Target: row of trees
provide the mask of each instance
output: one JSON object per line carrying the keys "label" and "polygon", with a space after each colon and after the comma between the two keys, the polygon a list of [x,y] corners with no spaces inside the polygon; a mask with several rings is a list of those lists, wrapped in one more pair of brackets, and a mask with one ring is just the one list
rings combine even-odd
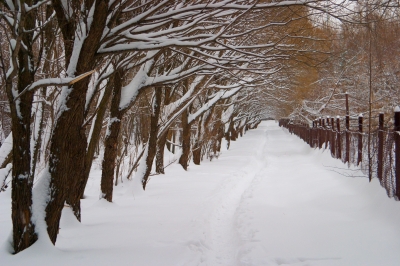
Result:
{"label": "row of trees", "polygon": [[394,108],[399,105],[400,71],[399,61],[400,53],[398,42],[400,35],[400,20],[398,9],[378,9],[371,0],[354,4],[354,11],[351,15],[353,21],[358,23],[336,25],[336,28],[321,27],[321,31],[334,37],[327,47],[331,55],[318,67],[314,69],[315,73],[304,89],[299,91],[297,86],[294,95],[301,93],[301,97],[292,97],[294,105],[279,110],[286,116],[309,123],[319,117],[334,116],[338,115],[342,117],[346,116],[346,94],[348,94],[350,116],[356,120],[361,113],[365,118],[366,124],[372,123],[371,127],[377,127],[377,118],[379,113],[386,114],[386,123],[390,122]]}
{"label": "row of trees", "polygon": [[[72,1],[52,0],[12,0],[0,2],[1,65],[2,131],[2,147],[3,189],[10,172],[12,191],[12,219],[13,227],[12,252],[17,253],[27,248],[40,238],[45,239],[47,234],[52,243],[56,242],[62,210],[66,204],[72,209],[77,219],[82,219],[80,206],[94,157],[102,156],[101,197],[112,202],[113,188],[118,182],[118,174],[124,173],[123,178],[134,178],[142,189],[146,189],[152,169],[158,173],[164,173],[165,165],[163,161],[165,147],[174,152],[180,150],[179,163],[187,170],[190,158],[198,165],[204,157],[218,156],[222,138],[227,140],[228,145],[247,129],[254,127],[277,107],[271,103],[290,104],[292,72],[305,64],[314,65],[325,58],[322,54],[326,52],[320,32],[312,21],[320,13],[329,13],[338,19],[349,20],[349,13],[339,11],[347,5],[313,0],[298,1],[216,0],[203,1],[199,0],[178,1],[162,0],[77,0]],[[128,161],[128,166],[121,170],[123,163]]]}

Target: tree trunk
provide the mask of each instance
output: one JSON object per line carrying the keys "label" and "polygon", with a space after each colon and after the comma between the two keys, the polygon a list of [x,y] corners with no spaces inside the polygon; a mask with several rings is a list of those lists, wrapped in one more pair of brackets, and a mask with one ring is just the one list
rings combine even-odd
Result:
{"label": "tree trunk", "polygon": [[[34,226],[31,220],[32,213],[31,209],[32,201],[33,176],[31,174],[30,132],[30,126],[31,112],[33,97],[33,92],[26,92],[19,99],[14,102],[10,102],[12,120],[13,144],[12,156],[13,160],[12,177],[12,211],[13,233],[14,252],[17,253],[25,249],[34,243],[37,239]],[[22,92],[33,80],[33,73],[28,70],[30,62],[31,55],[20,52],[19,56],[20,70],[18,76],[18,92]],[[12,96],[8,99],[13,99]]]}
{"label": "tree trunk", "polygon": [[[84,187],[86,187],[90,172],[93,160],[94,155],[98,147],[101,134],[101,130],[103,125],[104,118],[109,100],[113,91],[114,81],[114,75],[112,75],[109,80],[105,89],[105,91],[98,107],[98,109],[92,130],[92,133],[88,145],[86,154],[84,160],[85,160],[84,181]],[[82,200],[84,191],[82,189],[80,197]]]}
{"label": "tree trunk", "polygon": [[[30,120],[32,97],[33,93],[25,93],[15,105],[19,105],[20,113],[18,118],[14,103],[10,103],[12,115],[13,149],[12,185],[12,211],[13,233],[14,252],[17,253],[27,248],[37,240],[34,225],[31,220],[32,214],[32,197],[33,177],[31,173],[30,132]],[[19,103],[24,102],[24,104]]]}
{"label": "tree trunk", "polygon": [[157,142],[156,159],[156,173],[165,174],[164,167],[164,150],[166,145],[168,132],[170,131],[166,130],[165,133],[160,136]]}
{"label": "tree trunk", "polygon": [[[54,243],[56,242],[61,214],[65,201],[70,205],[75,215],[79,221],[81,216],[80,209],[80,200],[85,188],[85,160],[83,159],[86,153],[87,139],[83,125],[86,99],[86,94],[89,82],[89,78],[85,78],[69,86],[62,89],[63,101],[51,138],[49,165],[50,182],[49,187],[49,192],[50,198],[46,207],[46,217],[47,229],[50,239]],[[71,76],[77,76],[92,70],[96,64],[95,55],[98,47],[105,27],[108,11],[108,3],[104,0],[94,1],[95,8],[93,19],[96,23],[91,24],[90,30],[87,34],[80,49],[77,54],[78,58],[75,60],[70,60],[71,52],[70,48],[74,41],[80,41],[75,39],[75,28],[77,21],[67,19],[60,1],[53,2],[59,25],[63,34],[65,44],[66,54],[67,73]]]}
{"label": "tree trunk", "polygon": [[225,139],[227,142],[227,149],[229,149],[230,145],[230,139],[231,141],[230,134],[229,128],[224,134]]}
{"label": "tree trunk", "polygon": [[[164,167],[164,152],[167,141],[167,138],[169,134],[169,130],[167,128],[164,133],[160,136],[157,142],[156,159],[156,173],[163,174],[165,174]],[[171,88],[167,87],[164,90],[164,106],[169,105],[172,99],[171,91]]]}
{"label": "tree trunk", "polygon": [[146,159],[146,169],[144,174],[142,178],[143,190],[145,190],[150,174],[157,148],[158,121],[160,114],[161,108],[162,88],[155,88],[154,96],[154,100],[150,120],[150,134],[148,144],[148,151]]}
{"label": "tree trunk", "polygon": [[197,137],[193,146],[192,157],[193,155],[193,163],[197,165],[200,165],[201,159],[201,155],[202,147],[201,143],[202,139],[202,130],[203,130],[202,126],[203,122],[202,124],[203,119],[201,117],[199,123],[198,121]]}
{"label": "tree trunk", "polygon": [[[31,167],[32,167],[31,171],[31,175],[34,176],[36,169],[37,164],[40,159],[40,150],[42,143],[43,134],[44,126],[44,105],[41,101],[38,105],[38,110],[35,112],[39,112],[39,116],[38,117],[37,115],[35,119],[39,119],[39,121],[36,125],[40,128],[37,131],[37,135],[33,138],[34,142],[33,153]],[[41,88],[41,92],[44,98],[46,95],[46,88]]]}
{"label": "tree trunk", "polygon": [[[173,145],[170,142],[171,142],[173,142],[172,137],[173,132],[172,130],[168,130],[167,132],[166,139],[166,146],[168,150],[172,153],[175,153],[172,151]],[[168,140],[171,141],[169,142],[168,141]]]}
{"label": "tree trunk", "polygon": [[148,151],[146,159],[146,169],[142,178],[142,183],[144,191],[145,190],[151,170],[154,159],[156,152],[157,146],[158,124],[159,117],[161,109],[162,92],[162,88],[155,88],[154,97],[154,101],[152,105],[152,109],[150,123],[150,134],[148,142]]}
{"label": "tree trunk", "polygon": [[184,110],[186,111],[183,111],[181,120],[182,126],[182,153],[180,157],[179,162],[186,171],[188,167],[188,166],[190,151],[190,147],[191,129],[191,125],[188,121],[189,110]]}
{"label": "tree trunk", "polygon": [[176,145],[176,134],[177,134],[176,130],[173,130],[172,133],[172,139],[171,137],[173,145],[171,145],[171,151],[174,155],[175,153],[176,147],[175,143]]}
{"label": "tree trunk", "polygon": [[229,125],[229,127],[228,131],[230,132],[230,140],[235,141],[236,141],[237,137],[235,128],[234,127],[234,122],[232,118]]}
{"label": "tree trunk", "polygon": [[118,150],[118,138],[121,126],[121,120],[124,112],[119,109],[120,100],[121,98],[122,80],[122,76],[120,71],[116,71],[114,79],[114,86],[112,102],[111,103],[109,124],[107,129],[107,133],[104,145],[105,146],[104,157],[102,163],[101,190],[101,197],[105,199],[110,202],[112,202],[113,188],[113,183],[115,168],[116,159]]}
{"label": "tree trunk", "polygon": [[[31,174],[31,164],[30,139],[31,133],[30,126],[33,97],[33,92],[29,91],[22,94],[19,99],[14,100],[12,78],[6,80],[6,87],[11,111],[13,144],[12,155],[13,164],[12,173],[12,215],[11,213],[13,228],[13,244],[14,252],[17,253],[31,246],[37,239],[33,222],[31,221],[32,215],[32,197],[33,177]],[[17,55],[13,54],[10,56],[15,56],[19,66],[17,76],[17,90],[19,94],[34,81],[33,65],[34,67],[32,45],[33,32],[31,31],[35,26],[35,20],[32,13],[29,14],[24,14],[23,28],[29,32],[25,33],[21,33],[22,41],[25,45],[25,49],[21,48]],[[32,4],[32,1],[27,1],[27,4]]]}
{"label": "tree trunk", "polygon": [[195,142],[192,153],[193,159],[193,163],[197,165],[200,165],[201,161],[201,157],[202,147],[196,140],[196,144]]}
{"label": "tree trunk", "polygon": [[216,148],[217,152],[221,152],[222,140],[224,136],[224,125],[221,125],[221,126],[218,133],[217,142],[217,146]]}
{"label": "tree trunk", "polygon": [[77,219],[80,220],[80,196],[83,189],[80,182],[83,181],[84,171],[84,162],[83,158],[86,152],[86,138],[85,131],[82,125],[84,121],[83,113],[84,111],[86,90],[88,81],[74,85],[70,94],[66,104],[67,108],[58,119],[52,135],[52,140],[50,150],[49,171],[51,175],[50,186],[50,193],[51,197],[46,208],[46,222],[48,226],[48,231],[51,241],[55,243],[57,236],[62,209],[65,201],[70,204]]}

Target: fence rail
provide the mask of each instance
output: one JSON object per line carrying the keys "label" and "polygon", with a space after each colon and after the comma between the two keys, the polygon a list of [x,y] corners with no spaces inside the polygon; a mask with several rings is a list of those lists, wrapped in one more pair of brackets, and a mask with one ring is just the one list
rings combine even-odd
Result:
{"label": "fence rail", "polygon": [[358,130],[350,130],[350,117],[347,115],[344,121],[338,118],[321,118],[313,122],[312,126],[306,124],[285,119],[279,120],[279,125],[288,129],[290,133],[297,135],[313,148],[320,148],[329,149],[332,157],[339,159],[346,164],[360,166],[361,170],[369,176],[370,180],[373,178],[378,178],[381,184],[386,190],[388,197],[400,200],[400,110],[396,109],[394,116],[394,125],[390,128],[384,128],[384,114],[379,115],[378,127],[369,132],[365,132],[363,122],[363,116],[358,117]]}

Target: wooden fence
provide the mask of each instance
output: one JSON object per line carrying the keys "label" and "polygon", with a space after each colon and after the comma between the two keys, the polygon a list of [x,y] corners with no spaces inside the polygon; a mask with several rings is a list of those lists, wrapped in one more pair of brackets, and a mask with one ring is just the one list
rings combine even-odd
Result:
{"label": "wooden fence", "polygon": [[379,114],[378,121],[378,127],[373,129],[369,132],[365,132],[362,115],[355,120],[358,125],[350,127],[351,120],[349,114],[343,120],[339,118],[321,118],[313,121],[312,126],[287,119],[280,119],[279,125],[286,128],[293,134],[297,135],[313,148],[320,148],[329,149],[333,158],[339,159],[350,166],[350,164],[360,166],[362,171],[369,176],[370,181],[374,177],[378,178],[381,184],[386,190],[388,196],[400,200],[400,109],[396,108],[394,115],[394,124],[384,127],[384,114]]}

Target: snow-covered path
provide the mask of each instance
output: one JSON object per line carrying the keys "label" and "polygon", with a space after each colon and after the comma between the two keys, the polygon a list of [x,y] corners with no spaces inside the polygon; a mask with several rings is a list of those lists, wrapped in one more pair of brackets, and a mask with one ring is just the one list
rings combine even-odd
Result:
{"label": "snow-covered path", "polygon": [[[99,172],[95,171],[89,181],[83,206],[82,224],[77,223],[67,209],[64,214],[56,247],[43,246],[39,244],[15,256],[9,255],[3,247],[0,251],[1,265],[143,265],[190,265],[221,265],[225,266],[248,265],[369,266],[399,266],[400,255],[400,203],[386,197],[385,192],[375,180],[371,183],[364,177],[348,177],[348,173],[359,176],[360,172],[347,170],[340,161],[332,159],[328,153],[311,149],[299,139],[278,127],[275,122],[269,121],[261,124],[258,129],[249,131],[244,137],[232,143],[229,151],[224,151],[218,160],[206,161],[199,166],[191,165],[187,173],[178,165],[172,165],[166,169],[167,175],[153,176],[145,193],[137,194],[133,192],[133,182],[126,181],[115,189],[114,204],[99,200]],[[0,194],[0,239],[4,242],[11,230],[10,213],[10,191]]]}

